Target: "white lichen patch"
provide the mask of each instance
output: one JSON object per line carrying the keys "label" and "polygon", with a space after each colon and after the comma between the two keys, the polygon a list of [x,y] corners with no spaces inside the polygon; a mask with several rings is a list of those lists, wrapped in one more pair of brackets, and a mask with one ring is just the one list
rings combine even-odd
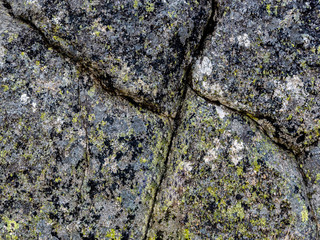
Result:
{"label": "white lichen patch", "polygon": [[6,53],[6,49],[2,46],[0,44],[0,69],[4,64],[5,63],[4,58]]}
{"label": "white lichen patch", "polygon": [[302,87],[303,89],[303,83],[301,79],[296,75],[292,76],[294,77],[287,77],[286,80],[286,88],[288,91],[295,92],[299,92]]}
{"label": "white lichen patch", "polygon": [[304,89],[304,84],[302,80],[296,75],[292,76],[294,77],[287,77],[286,80],[286,89],[287,93],[291,96],[291,100],[298,100],[302,103],[306,100],[307,94]]}
{"label": "white lichen patch", "polygon": [[24,104],[28,103],[29,97],[28,98],[27,94],[22,94],[20,98],[20,101]]}
{"label": "white lichen patch", "polygon": [[192,171],[193,167],[192,163],[190,162],[184,162],[183,166],[184,165],[183,167],[185,171],[190,172]]}
{"label": "white lichen patch", "polygon": [[29,4],[35,4],[39,1],[35,0],[27,0],[26,3]]}
{"label": "white lichen patch", "polygon": [[38,103],[34,102],[32,104],[32,111],[33,113],[36,112],[37,108],[36,109],[37,104]]}
{"label": "white lichen patch", "polygon": [[219,157],[219,149],[221,149],[221,145],[219,139],[215,138],[213,141],[213,146],[215,147],[207,151],[207,153],[204,157],[204,159],[203,159],[206,164],[211,165],[212,172],[213,170],[214,172],[217,167],[215,163],[216,161]]}
{"label": "white lichen patch", "polygon": [[55,123],[57,130],[57,131],[61,131],[61,127],[63,123],[63,121],[61,117],[58,117],[55,122]]}
{"label": "white lichen patch", "polygon": [[191,162],[181,161],[178,165],[178,167],[177,167],[180,171],[189,172],[189,173],[191,172],[193,168],[193,164]]}
{"label": "white lichen patch", "polygon": [[235,43],[235,38],[233,36],[229,38],[230,43],[233,44]]}
{"label": "white lichen patch", "polygon": [[86,129],[82,129],[82,128],[78,130],[78,134],[80,137],[84,137],[86,133],[85,130]]}
{"label": "white lichen patch", "polygon": [[209,75],[212,73],[212,64],[209,58],[208,57],[204,57],[201,63],[200,67],[199,71],[200,70],[202,74]]}
{"label": "white lichen patch", "polygon": [[220,85],[216,83],[209,83],[205,81],[202,81],[202,85],[205,90],[212,94],[220,96],[224,94],[223,93],[222,89]]}
{"label": "white lichen patch", "polygon": [[218,157],[218,154],[215,149],[210,149],[212,150],[209,150],[207,154],[204,158],[204,160],[206,164],[210,163],[210,162]]}
{"label": "white lichen patch", "polygon": [[244,146],[243,142],[239,142],[236,138],[235,142],[234,140],[230,149],[230,153],[231,161],[236,165],[243,159],[244,151]]}
{"label": "white lichen patch", "polygon": [[216,111],[218,114],[220,119],[223,119],[227,114],[220,106],[216,106]]}
{"label": "white lichen patch", "polygon": [[61,19],[59,17],[55,16],[52,18],[52,20],[56,25],[60,24]]}
{"label": "white lichen patch", "polygon": [[250,47],[250,43],[251,45],[248,34],[245,33],[245,34],[238,36],[237,39],[239,43],[240,46],[243,46],[247,48]]}
{"label": "white lichen patch", "polygon": [[204,75],[208,76],[211,75],[213,66],[209,58],[207,57],[203,57],[202,62],[199,58],[197,61],[195,67],[194,75],[193,77],[198,80],[202,80],[202,79]]}

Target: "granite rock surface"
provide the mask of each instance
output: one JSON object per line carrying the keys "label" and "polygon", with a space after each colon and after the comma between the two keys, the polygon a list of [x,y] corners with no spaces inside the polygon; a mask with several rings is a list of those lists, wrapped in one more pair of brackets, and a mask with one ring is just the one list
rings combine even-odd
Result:
{"label": "granite rock surface", "polygon": [[128,1],[106,0],[0,0],[0,239],[289,239],[319,239],[320,217],[320,4],[317,0],[258,1],[254,0],[132,0]]}
{"label": "granite rock surface", "polygon": [[222,6],[220,9],[222,17],[217,26],[214,34],[207,39],[203,54],[199,56],[194,68],[192,83],[195,90],[208,99],[220,102],[234,109],[241,111],[255,119],[273,140],[285,145],[297,153],[301,152],[304,147],[318,141],[319,137],[320,121],[319,109],[320,103],[320,81],[319,77],[320,63],[320,17],[320,6],[318,1],[237,1],[221,1]]}
{"label": "granite rock surface", "polygon": [[211,12],[211,1],[207,0],[194,1],[174,0],[164,1],[160,0],[139,0],[121,1],[117,0],[107,1],[103,0],[87,1],[72,0],[64,1],[43,1],[15,0],[10,2],[13,14],[18,17],[33,24],[51,43],[57,46],[60,50],[94,71],[106,88],[116,89],[121,94],[129,95],[137,101],[155,109],[174,116],[183,86],[183,77],[185,73],[185,69],[189,64],[195,48],[199,42]]}
{"label": "granite rock surface", "polygon": [[162,184],[157,198],[151,223],[150,238],[179,239],[183,238],[200,239],[283,239],[315,239],[315,223],[305,214],[310,207],[302,177],[293,154],[278,148],[267,136],[259,131],[256,125],[249,119],[231,111],[220,105],[209,103],[189,90],[183,109],[185,114],[179,127],[168,162],[166,177]]}

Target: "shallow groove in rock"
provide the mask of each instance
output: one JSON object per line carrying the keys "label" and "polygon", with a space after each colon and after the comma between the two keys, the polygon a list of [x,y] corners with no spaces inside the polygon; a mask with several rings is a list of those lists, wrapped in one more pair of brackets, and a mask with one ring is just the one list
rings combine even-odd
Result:
{"label": "shallow groove in rock", "polygon": [[[80,197],[82,194],[82,188],[84,183],[87,176],[90,165],[90,158],[89,141],[88,122],[89,122],[87,114],[83,115],[82,113],[81,115],[82,121],[82,125],[85,131],[85,146],[84,169],[84,173],[82,177],[80,188]],[[82,111],[82,107],[80,104],[80,111]]]}
{"label": "shallow groove in rock", "polygon": [[202,93],[196,89],[194,87],[190,81],[188,83],[191,89],[200,97],[211,103],[224,106],[225,107],[231,111],[236,112],[241,115],[245,115],[253,121],[258,125],[260,130],[270,138],[276,145],[281,146],[281,148],[286,149],[293,153],[294,155],[298,155],[302,153],[305,149],[300,149],[291,144],[286,145],[284,141],[281,141],[281,139],[273,136],[270,134],[263,124],[260,124],[256,119],[260,120],[264,120],[271,124],[275,128],[275,132],[277,136],[281,133],[285,135],[279,127],[280,126],[274,125],[275,121],[275,120],[270,117],[262,115],[258,113],[252,113],[232,107],[229,105],[219,100],[220,99],[213,100],[209,98]]}
{"label": "shallow groove in rock", "polygon": [[160,179],[154,194],[151,205],[151,208],[147,218],[146,228],[143,236],[143,240],[147,240],[147,235],[149,230],[154,208],[158,194],[159,194],[162,183],[166,175],[167,171],[167,167],[169,159],[170,154],[172,150],[173,142],[176,136],[177,136],[178,128],[180,124],[182,117],[182,113],[181,111],[186,97],[187,89],[187,85],[185,84],[184,86],[182,99],[179,105],[175,119],[174,118],[173,129],[172,134],[169,142],[167,154],[166,153],[164,164],[164,168],[160,176]]}

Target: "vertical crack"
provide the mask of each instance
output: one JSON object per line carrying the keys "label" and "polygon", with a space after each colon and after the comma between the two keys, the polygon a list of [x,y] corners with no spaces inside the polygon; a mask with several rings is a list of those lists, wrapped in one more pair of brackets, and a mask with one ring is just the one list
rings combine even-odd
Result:
{"label": "vertical crack", "polygon": [[182,97],[178,107],[176,117],[174,118],[172,134],[170,138],[170,139],[167,152],[165,158],[164,164],[163,166],[163,170],[160,175],[160,179],[152,199],[151,208],[149,213],[147,217],[147,222],[145,230],[143,236],[143,240],[146,240],[154,210],[155,205],[157,197],[160,191],[162,183],[167,173],[169,158],[170,154],[172,151],[173,142],[176,136],[177,136],[178,128],[179,128],[182,117],[182,111],[181,111],[186,98],[187,88],[187,84],[184,84],[183,88]]}
{"label": "vertical crack", "polygon": [[219,7],[217,1],[218,0],[212,0],[211,3],[211,13],[203,32],[202,36],[198,44],[195,48],[193,55],[193,60],[190,66],[193,66],[197,57],[201,56],[205,48],[206,40],[207,40],[209,36],[211,36],[214,32],[221,16],[221,10],[219,14]]}
{"label": "vertical crack", "polygon": [[195,48],[193,54],[192,60],[190,64],[185,68],[184,82],[182,92],[182,96],[177,109],[177,113],[173,121],[173,128],[169,143],[167,152],[165,158],[163,170],[161,173],[159,182],[153,196],[150,210],[147,217],[147,221],[145,230],[143,234],[143,240],[146,240],[148,235],[149,230],[154,211],[155,204],[158,196],[161,190],[162,184],[167,174],[168,169],[169,157],[173,149],[173,143],[178,133],[178,130],[182,120],[183,116],[182,108],[183,108],[186,99],[187,93],[189,86],[189,84],[192,80],[192,76],[193,66],[198,57],[203,53],[205,46],[206,41],[208,37],[212,35],[216,28],[218,21],[218,5],[216,0],[211,0],[211,13],[205,26],[203,32],[202,36],[199,42]]}

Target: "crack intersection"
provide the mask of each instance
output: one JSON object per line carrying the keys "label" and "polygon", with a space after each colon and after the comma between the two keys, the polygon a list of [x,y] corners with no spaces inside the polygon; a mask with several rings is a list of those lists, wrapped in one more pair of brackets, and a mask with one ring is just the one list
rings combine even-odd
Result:
{"label": "crack intersection", "polygon": [[182,109],[185,103],[187,92],[189,88],[189,84],[188,83],[192,81],[192,76],[193,66],[198,57],[201,55],[204,50],[205,46],[205,42],[207,39],[214,31],[218,22],[217,17],[218,9],[216,0],[212,0],[211,5],[211,13],[207,23],[205,27],[201,38],[199,44],[195,48],[193,56],[190,64],[186,67],[185,72],[185,78],[183,86],[182,97],[178,106],[176,116],[174,119],[174,123],[172,134],[169,142],[168,149],[165,159],[163,172],[161,173],[160,180],[155,191],[152,201],[151,205],[151,209],[147,217],[147,223],[145,231],[143,236],[143,240],[146,240],[148,236],[148,233],[153,215],[155,204],[157,200],[157,197],[161,189],[162,184],[166,176],[168,168],[169,158],[172,151],[173,145],[174,140],[178,134],[178,130],[183,117]]}
{"label": "crack intersection", "polygon": [[[297,153],[285,145],[276,141],[259,122],[246,112],[237,110],[218,101],[212,101],[194,89],[192,83],[193,67],[197,58],[201,56],[205,48],[206,41],[214,32],[221,16],[218,16],[219,10],[218,4],[216,0],[212,0],[211,5],[211,14],[205,27],[199,44],[195,47],[191,63],[186,67],[183,88],[180,101],[177,108],[175,117],[168,116],[163,113],[159,106],[145,101],[141,102],[136,101],[135,98],[118,89],[114,88],[111,79],[113,78],[107,74],[103,76],[98,74],[90,63],[72,54],[53,42],[31,21],[25,18],[14,15],[12,8],[8,0],[2,0],[3,5],[8,11],[11,17],[25,24],[38,33],[41,37],[47,47],[50,47],[65,59],[69,59],[75,66],[79,66],[82,72],[94,76],[95,82],[107,92],[113,96],[117,96],[132,104],[134,107],[148,110],[158,115],[168,117],[173,120],[173,128],[165,158],[162,171],[160,174],[160,178],[153,196],[149,213],[148,214],[145,229],[143,235],[143,240],[147,239],[156,202],[161,189],[162,184],[166,176],[168,169],[169,158],[172,151],[174,140],[178,134],[178,130],[184,113],[181,111],[185,103],[188,88],[198,96],[212,104],[225,107],[231,111],[242,116],[245,116],[252,120],[263,133],[275,144],[280,148],[288,152],[292,153],[298,166],[298,169],[302,177],[305,188],[307,191],[309,183],[307,178],[305,172],[299,164],[302,157],[301,153]],[[86,167],[85,171],[86,173],[89,166],[89,159],[90,153],[88,139],[88,125],[87,120],[83,116],[83,121],[86,133],[86,157]],[[316,234],[319,239],[319,232],[316,214],[309,197],[308,198],[308,203],[310,207],[310,212],[312,216],[312,221],[316,223]],[[78,82],[79,107],[81,112],[80,87]],[[80,189],[81,190],[85,177],[83,177]]]}

